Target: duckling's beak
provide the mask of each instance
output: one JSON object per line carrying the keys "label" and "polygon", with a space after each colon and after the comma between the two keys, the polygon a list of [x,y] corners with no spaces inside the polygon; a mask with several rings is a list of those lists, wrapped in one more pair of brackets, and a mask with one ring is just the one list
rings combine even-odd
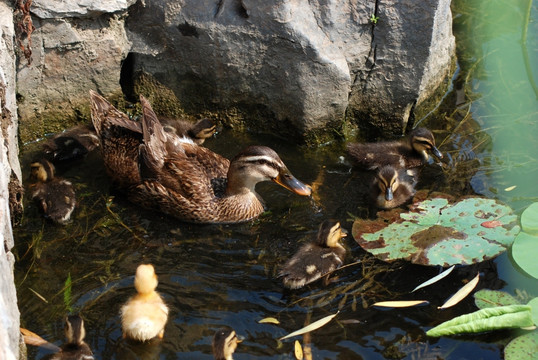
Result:
{"label": "duckling's beak", "polygon": [[385,198],[387,201],[391,201],[393,198],[393,192],[391,187],[387,187],[386,190],[385,194]]}
{"label": "duckling's beak", "polygon": [[241,335],[236,334],[236,342],[239,343],[243,342],[245,339],[245,337]]}
{"label": "duckling's beak", "polygon": [[343,238],[347,236],[348,234],[347,230],[343,228],[340,228],[340,237]]}
{"label": "duckling's beak", "polygon": [[296,179],[287,169],[283,169],[279,174],[273,181],[287,189],[299,195],[307,196],[311,196],[312,189],[307,185]]}
{"label": "duckling's beak", "polygon": [[443,157],[443,155],[434,145],[431,150],[432,154],[439,159],[442,159]]}

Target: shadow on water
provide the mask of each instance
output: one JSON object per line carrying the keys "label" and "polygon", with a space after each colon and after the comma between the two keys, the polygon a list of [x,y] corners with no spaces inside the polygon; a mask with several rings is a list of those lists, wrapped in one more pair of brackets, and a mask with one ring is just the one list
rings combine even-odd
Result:
{"label": "shadow on water", "polygon": [[[350,232],[353,219],[373,216],[367,205],[370,174],[352,169],[342,156],[345,144],[330,144],[314,149],[302,148],[271,137],[236,133],[226,130],[207,142],[208,147],[229,158],[249,144],[268,144],[277,151],[294,175],[315,188],[316,196],[311,199],[297,196],[271,183],[258,185],[258,189],[269,210],[255,221],[236,225],[192,225],[133,205],[112,189],[98,152],[90,154],[86,161],[57,171],[76,185],[78,205],[73,222],[63,228],[43,221],[33,204],[28,202],[22,226],[15,229],[17,262],[15,271],[22,325],[59,345],[63,340],[63,315],[80,310],[86,321],[88,342],[99,359],[211,358],[211,338],[216,329],[227,324],[247,338],[239,347],[234,358],[293,358],[293,341],[279,343],[276,339],[315,320],[338,311],[339,315],[322,329],[312,333],[310,339],[315,359],[433,359],[502,358],[502,347],[510,336],[509,332],[435,339],[425,337],[425,331],[438,323],[476,309],[471,298],[442,312],[435,309],[479,270],[483,275],[478,288],[513,290],[519,287],[536,296],[536,281],[516,271],[507,254],[476,265],[457,268],[443,284],[436,284],[412,294],[407,293],[418,284],[437,274],[440,269],[401,262],[386,264],[371,257],[348,236],[344,241],[349,250],[347,263],[360,262],[334,273],[335,281],[325,286],[319,281],[297,291],[284,291],[276,276],[279,266],[303,243],[315,235],[320,222],[327,218],[336,218]],[[493,42],[498,37],[518,42],[520,27],[479,37],[487,26],[477,20],[479,15],[489,20],[481,1],[454,3],[455,32],[458,42],[458,69],[451,88],[436,111],[419,123],[433,130],[440,149],[446,156],[442,164],[426,165],[418,188],[449,193],[456,196],[479,194],[505,201],[519,212],[536,198],[535,181],[537,173],[536,100],[512,93],[513,87],[505,81],[512,78],[521,89],[523,80],[504,76],[505,87],[500,90],[493,74],[508,67],[491,55],[500,53]],[[132,281],[136,266],[144,261],[154,264],[160,281],[158,289],[170,307],[170,316],[163,341],[149,344],[131,344],[122,340],[118,314],[120,306],[133,292]],[[429,299],[431,305],[401,310],[382,310],[368,306],[376,301],[402,299]],[[40,143],[26,145],[21,158],[25,172],[31,159],[39,152]],[[30,348],[29,358],[42,358],[46,350]],[[278,317],[280,325],[257,323],[264,317]],[[503,107],[497,91],[501,92],[517,110]],[[518,4],[495,3],[520,13]],[[531,56],[536,57],[536,39],[534,34]],[[511,193],[503,190],[512,185],[518,185]],[[538,33],[534,22],[531,33]]]}

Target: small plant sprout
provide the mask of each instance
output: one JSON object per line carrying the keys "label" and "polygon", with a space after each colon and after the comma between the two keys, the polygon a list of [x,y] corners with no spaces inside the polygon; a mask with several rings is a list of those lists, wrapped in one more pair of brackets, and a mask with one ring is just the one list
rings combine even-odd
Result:
{"label": "small plant sprout", "polygon": [[375,14],[372,14],[369,20],[371,20],[369,21],[375,25],[376,23],[377,25],[377,21],[379,20],[379,17],[375,16]]}

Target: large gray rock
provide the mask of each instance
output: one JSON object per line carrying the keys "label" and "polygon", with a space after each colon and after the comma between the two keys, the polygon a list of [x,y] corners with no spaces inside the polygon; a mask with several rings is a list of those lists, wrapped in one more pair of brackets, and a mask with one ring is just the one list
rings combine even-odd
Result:
{"label": "large gray rock", "polygon": [[10,206],[11,199],[9,189],[16,183],[20,184],[21,175],[18,157],[17,126],[17,110],[15,98],[15,57],[13,40],[14,36],[13,15],[12,9],[4,2],[0,2],[0,120],[1,124],[0,137],[0,359],[17,360],[19,356],[19,340],[20,336],[19,327],[19,313],[13,274],[14,256],[10,251],[14,245],[11,227]]}

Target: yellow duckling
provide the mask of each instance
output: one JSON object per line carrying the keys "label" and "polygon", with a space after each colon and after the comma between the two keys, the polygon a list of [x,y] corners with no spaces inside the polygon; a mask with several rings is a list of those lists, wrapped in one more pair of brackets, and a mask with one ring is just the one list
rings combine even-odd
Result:
{"label": "yellow duckling", "polygon": [[339,222],[335,220],[326,220],[320,225],[316,240],[301,247],[283,266],[278,276],[283,278],[283,285],[291,289],[296,289],[310,283],[335,270],[343,265],[346,252],[345,248],[340,243],[340,239],[347,235],[343,230]]}
{"label": "yellow duckling", "polygon": [[45,159],[31,163],[31,179],[33,182],[29,187],[31,194],[31,198],[35,201],[46,218],[51,220],[56,223],[64,225],[69,222],[72,213],[76,205],[75,192],[72,183],[64,179],[55,176],[55,170],[54,165]]}
{"label": "yellow duckling", "polygon": [[100,138],[104,163],[108,173],[118,187],[125,192],[131,201],[149,209],[156,209],[181,220],[199,223],[235,223],[250,220],[260,215],[264,210],[263,202],[255,190],[256,183],[263,181],[272,181],[297,194],[307,196],[311,194],[311,188],[296,179],[291,173],[275,151],[265,146],[251,146],[247,148],[230,161],[204,147],[197,145],[189,139],[165,131],[146,99],[141,97],[143,116],[142,121],[143,133],[141,137],[138,132],[136,123],[115,108],[105,99],[91,91],[92,120]]}
{"label": "yellow duckling", "polygon": [[207,118],[201,119],[194,124],[182,119],[176,119],[163,117],[159,117],[159,120],[162,124],[165,131],[174,133],[180,137],[189,137],[198,145],[202,145],[206,140],[214,135],[216,131],[216,126],[213,121]]}
{"label": "yellow duckling", "polygon": [[164,334],[164,328],[167,321],[168,313],[168,308],[159,294],[155,290],[158,284],[157,277],[155,273],[154,268],[151,264],[143,264],[138,266],[135,277],[134,284],[138,294],[129,299],[126,304],[122,306],[121,311],[122,330],[124,338],[128,338],[139,341],[147,341],[157,337],[162,338]]}
{"label": "yellow duckling", "polygon": [[66,317],[64,330],[67,341],[64,345],[61,346],[60,351],[52,355],[46,357],[43,359],[54,360],[93,360],[94,358],[93,354],[89,346],[84,341],[85,334],[84,321],[79,315],[71,315]]}
{"label": "yellow duckling", "polygon": [[435,146],[435,139],[431,131],[425,128],[418,127],[412,130],[407,137],[399,141],[371,143],[351,143],[347,145],[347,151],[356,165],[362,168],[370,170],[374,170],[387,165],[391,165],[397,168],[410,168],[419,167],[425,164],[430,158],[429,153],[432,153],[436,158],[442,159],[443,155]]}
{"label": "yellow duckling", "polygon": [[238,345],[242,340],[236,333],[233,329],[222,328],[217,330],[213,338],[212,347],[215,360],[233,360],[232,356],[236,349]]}
{"label": "yellow duckling", "polygon": [[415,195],[415,186],[417,182],[418,173],[417,169],[397,169],[391,165],[387,165],[380,168],[376,174],[376,176],[372,184],[372,196],[377,207],[383,209],[388,209],[396,207],[408,201],[411,197]]}
{"label": "yellow duckling", "polygon": [[99,146],[99,140],[92,125],[78,125],[54,136],[43,144],[43,149],[47,159],[53,162],[58,162],[76,160],[82,158],[89,152],[93,150]]}

